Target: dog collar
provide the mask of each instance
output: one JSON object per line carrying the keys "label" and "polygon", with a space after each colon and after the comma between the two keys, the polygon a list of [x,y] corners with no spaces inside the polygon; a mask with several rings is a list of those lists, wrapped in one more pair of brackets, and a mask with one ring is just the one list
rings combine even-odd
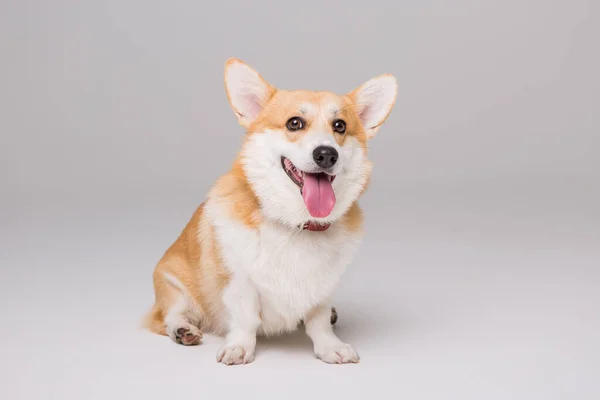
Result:
{"label": "dog collar", "polygon": [[302,230],[317,231],[324,231],[328,229],[330,227],[331,223],[320,223],[313,221],[308,221],[302,225]]}

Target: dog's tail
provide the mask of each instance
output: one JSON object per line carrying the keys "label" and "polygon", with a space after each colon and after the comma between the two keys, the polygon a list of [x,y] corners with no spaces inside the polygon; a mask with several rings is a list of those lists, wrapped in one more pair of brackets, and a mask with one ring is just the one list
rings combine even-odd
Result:
{"label": "dog's tail", "polygon": [[143,319],[142,323],[142,327],[154,333],[161,335],[167,336],[166,328],[164,322],[164,316],[162,311],[158,306],[154,305],[151,310],[147,313]]}

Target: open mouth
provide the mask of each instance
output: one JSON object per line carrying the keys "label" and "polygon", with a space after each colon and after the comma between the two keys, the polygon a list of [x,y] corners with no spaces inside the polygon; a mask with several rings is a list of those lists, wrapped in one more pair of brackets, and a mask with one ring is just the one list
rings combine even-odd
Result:
{"label": "open mouth", "polygon": [[290,160],[282,156],[281,159],[282,167],[290,179],[300,188],[300,192],[311,216],[320,218],[327,217],[331,212],[335,204],[336,200],[335,194],[332,187],[332,183],[335,179],[335,175],[330,175],[323,172],[311,173],[299,170]]}

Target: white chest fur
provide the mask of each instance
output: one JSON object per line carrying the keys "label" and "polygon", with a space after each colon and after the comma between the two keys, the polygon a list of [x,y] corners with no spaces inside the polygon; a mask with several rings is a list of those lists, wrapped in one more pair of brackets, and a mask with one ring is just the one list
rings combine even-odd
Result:
{"label": "white chest fur", "polygon": [[260,227],[260,256],[249,272],[251,279],[259,292],[262,318],[261,331],[266,334],[294,329],[308,311],[328,298],[338,282],[346,267],[350,262],[358,242],[358,235],[346,232],[343,226],[333,224],[327,231],[317,232],[303,230],[291,231],[280,225],[268,222]]}
{"label": "white chest fur", "polygon": [[[359,233],[348,232],[343,225],[334,223],[328,230],[320,232],[293,230],[272,222],[263,222],[258,230],[247,228],[243,224],[226,218],[213,207],[208,207],[221,247],[226,266],[232,273],[232,282],[242,280],[248,283],[257,294],[260,319],[259,334],[270,335],[292,330],[296,328],[299,322],[310,310],[328,299],[354,254],[357,248],[360,237]],[[246,288],[234,296],[241,301],[252,296]],[[238,285],[230,284],[232,288]]]}

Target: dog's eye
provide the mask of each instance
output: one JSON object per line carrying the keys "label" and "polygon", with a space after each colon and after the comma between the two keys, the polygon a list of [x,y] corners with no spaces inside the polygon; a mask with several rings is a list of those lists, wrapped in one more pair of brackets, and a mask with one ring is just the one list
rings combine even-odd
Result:
{"label": "dog's eye", "polygon": [[287,129],[291,131],[295,131],[303,129],[305,125],[305,123],[303,119],[299,117],[292,117],[287,121],[286,125]]}
{"label": "dog's eye", "polygon": [[346,129],[346,124],[343,120],[339,119],[337,120],[335,120],[332,125],[334,131],[339,133],[341,134],[345,133]]}

